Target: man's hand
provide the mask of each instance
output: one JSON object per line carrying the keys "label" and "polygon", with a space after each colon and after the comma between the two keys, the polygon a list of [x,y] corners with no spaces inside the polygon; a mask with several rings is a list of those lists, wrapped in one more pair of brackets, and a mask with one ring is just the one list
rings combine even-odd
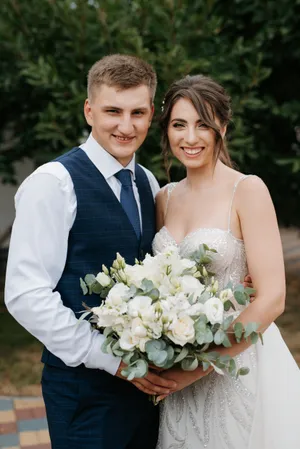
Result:
{"label": "man's hand", "polygon": [[[244,279],[243,285],[244,287],[253,288],[253,285],[251,276],[248,274],[247,274]],[[250,302],[253,302],[255,299],[255,294],[250,295],[251,299],[250,298]]]}
{"label": "man's hand", "polygon": [[[133,384],[140,390],[145,393],[151,395],[167,395],[170,393],[175,391],[177,387],[177,383],[172,380],[172,377],[164,378],[157,374],[153,372],[149,371],[147,376],[140,378],[135,378],[129,382]],[[116,376],[127,381],[126,377],[122,376],[121,371],[128,366],[122,362],[121,362],[117,372]]]}
{"label": "man's hand", "polygon": [[[183,389],[190,385],[196,381],[204,377],[210,373],[214,369],[210,366],[205,372],[202,367],[198,367],[195,371],[185,371],[180,368],[176,367],[163,372],[161,375],[162,378],[167,379],[172,379],[177,383],[177,387],[172,391],[169,394]],[[168,394],[158,395],[157,402],[158,402],[168,396]]]}

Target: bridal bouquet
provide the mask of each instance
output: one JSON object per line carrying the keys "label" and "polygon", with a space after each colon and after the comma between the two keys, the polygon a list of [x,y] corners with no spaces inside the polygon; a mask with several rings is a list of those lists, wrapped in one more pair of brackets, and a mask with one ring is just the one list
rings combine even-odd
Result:
{"label": "bridal bouquet", "polygon": [[128,265],[122,256],[118,254],[110,269],[102,265],[102,271],[96,275],[88,274],[80,282],[84,294],[97,293],[103,300],[99,307],[87,308],[80,319],[84,319],[88,314],[92,314],[90,320],[106,337],[102,348],[104,352],[119,356],[128,367],[121,372],[129,380],[147,375],[149,365],[167,369],[179,363],[183,370],[195,370],[201,363],[205,371],[211,365],[220,375],[226,370],[233,375],[243,375],[249,372],[248,368],[237,369],[234,359],[228,355],[222,356],[214,350],[210,350],[212,346],[232,346],[227,334],[232,333],[236,341],[250,338],[253,344],[259,339],[258,324],[250,323],[245,327],[240,323],[235,323],[233,327],[234,313],[230,313],[230,309],[235,309],[233,299],[241,305],[249,302],[252,290],[239,285],[235,287],[229,286],[225,290],[219,291],[217,282],[207,268],[215,251],[202,244],[190,259],[181,258],[176,247],[168,247],[165,251],[154,256],[147,255],[143,262],[136,261],[135,265]]}

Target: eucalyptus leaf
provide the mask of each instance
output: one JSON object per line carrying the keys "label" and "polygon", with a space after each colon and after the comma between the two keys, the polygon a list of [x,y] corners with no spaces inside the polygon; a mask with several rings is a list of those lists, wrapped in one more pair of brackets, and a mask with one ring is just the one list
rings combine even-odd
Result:
{"label": "eucalyptus leaf", "polygon": [[250,339],[252,344],[256,344],[259,338],[259,334],[255,332],[253,332],[252,334],[251,332]]}
{"label": "eucalyptus leaf", "polygon": [[224,309],[225,311],[229,311],[232,307],[233,310],[237,310],[236,309],[232,301],[230,300],[226,300],[224,303]]}
{"label": "eucalyptus leaf", "polygon": [[224,374],[223,370],[218,367],[217,365],[212,362],[211,361],[211,366],[213,366],[214,370],[220,375],[224,375]]}
{"label": "eucalyptus leaf", "polygon": [[113,329],[110,327],[105,327],[107,328],[104,328],[103,334],[106,338],[107,337],[113,332]]}
{"label": "eucalyptus leaf", "polygon": [[245,293],[244,295],[244,293],[239,291],[235,291],[234,294],[234,296],[236,300],[238,303],[238,304],[242,305],[246,305]]}
{"label": "eucalyptus leaf", "polygon": [[237,339],[241,339],[244,329],[244,327],[242,323],[238,322],[236,323],[235,323],[233,328],[235,336]]}
{"label": "eucalyptus leaf", "polygon": [[181,362],[188,354],[189,353],[188,349],[184,346],[184,348],[183,346],[180,352],[175,359],[174,362],[175,363]]}
{"label": "eucalyptus leaf", "polygon": [[232,357],[229,363],[229,373],[232,375],[234,375],[236,371],[236,363],[234,359]]}
{"label": "eucalyptus leaf", "polygon": [[82,278],[80,278],[80,286],[84,295],[87,295],[88,293],[88,289],[86,285],[86,284]]}
{"label": "eucalyptus leaf", "polygon": [[232,346],[232,345],[229,338],[228,337],[227,333],[224,338],[223,343],[222,343],[224,347],[228,348]]}
{"label": "eucalyptus leaf", "polygon": [[131,360],[134,355],[134,353],[132,352],[130,352],[126,354],[122,357],[122,361],[126,364],[129,365],[131,362]]}
{"label": "eucalyptus leaf", "polygon": [[90,289],[94,294],[98,294],[100,295],[103,289],[103,287],[97,282],[93,282],[95,283],[91,284]]}
{"label": "eucalyptus leaf", "polygon": [[96,279],[95,275],[91,274],[87,274],[84,279],[84,280],[87,285],[87,286],[91,286],[93,283],[97,282]]}
{"label": "eucalyptus leaf", "polygon": [[212,343],[214,341],[214,337],[212,332],[210,328],[208,327],[207,326],[205,333],[205,341],[203,342],[208,343]]}
{"label": "eucalyptus leaf", "polygon": [[246,324],[245,329],[244,338],[246,338],[252,334],[254,332],[256,332],[259,326],[257,323],[251,322],[252,323],[247,323],[247,326]]}
{"label": "eucalyptus leaf", "polygon": [[223,325],[223,329],[226,331],[229,327],[233,321],[234,319],[234,318],[232,315],[227,317],[224,320]]}
{"label": "eucalyptus leaf", "polygon": [[204,371],[205,371],[211,366],[209,362],[202,362],[202,366]]}
{"label": "eucalyptus leaf", "polygon": [[250,369],[246,367],[244,367],[240,368],[237,372],[236,377],[240,376],[241,374],[241,376],[246,375],[250,372]]}
{"label": "eucalyptus leaf", "polygon": [[198,367],[199,363],[197,358],[194,358],[188,357],[183,360],[182,360],[181,364],[181,368],[185,371],[193,371]]}
{"label": "eucalyptus leaf", "polygon": [[165,341],[161,339],[159,340],[154,340],[154,339],[146,342],[145,347],[146,352],[148,353],[162,350],[166,348],[166,346],[167,346]]}
{"label": "eucalyptus leaf", "polygon": [[215,335],[214,336],[214,341],[216,345],[219,345],[223,344],[225,338],[227,337],[225,333],[222,329],[219,329]]}

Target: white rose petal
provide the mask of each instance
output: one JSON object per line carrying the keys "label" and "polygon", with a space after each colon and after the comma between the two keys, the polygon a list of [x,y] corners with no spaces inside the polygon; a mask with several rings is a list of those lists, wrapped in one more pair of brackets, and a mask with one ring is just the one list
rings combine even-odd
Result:
{"label": "white rose petal", "polygon": [[128,314],[133,317],[136,317],[140,315],[138,314],[143,314],[144,310],[146,312],[149,307],[150,307],[152,303],[152,299],[150,297],[146,296],[137,296],[128,302]]}
{"label": "white rose petal", "polygon": [[107,297],[106,302],[107,305],[118,306],[122,304],[123,302],[127,300],[127,296],[129,291],[129,287],[121,283],[117,283],[119,284],[114,285],[112,289],[109,292]]}
{"label": "white rose petal", "polygon": [[137,337],[133,336],[129,329],[125,329],[123,332],[119,341],[120,347],[125,350],[129,351],[134,348],[138,344],[139,340]]}
{"label": "white rose petal", "polygon": [[221,323],[223,322],[224,308],[222,301],[218,298],[214,297],[212,297],[205,302],[204,307],[204,312],[208,319],[211,324]]}
{"label": "white rose petal", "polygon": [[167,333],[168,337],[176,344],[183,346],[187,343],[194,343],[195,337],[194,322],[191,317],[185,315],[176,320],[169,326],[169,330]]}
{"label": "white rose petal", "polygon": [[189,294],[193,294],[197,297],[201,295],[204,289],[204,285],[197,279],[194,277],[190,275],[185,275],[180,278],[180,280],[181,288],[183,292]]}

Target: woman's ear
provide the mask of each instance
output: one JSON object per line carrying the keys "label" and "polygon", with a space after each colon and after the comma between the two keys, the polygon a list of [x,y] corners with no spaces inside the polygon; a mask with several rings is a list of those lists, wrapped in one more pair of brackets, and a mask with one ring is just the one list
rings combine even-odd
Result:
{"label": "woman's ear", "polygon": [[223,140],[226,134],[227,129],[227,125],[224,125],[224,126],[220,128],[220,133],[222,137]]}

